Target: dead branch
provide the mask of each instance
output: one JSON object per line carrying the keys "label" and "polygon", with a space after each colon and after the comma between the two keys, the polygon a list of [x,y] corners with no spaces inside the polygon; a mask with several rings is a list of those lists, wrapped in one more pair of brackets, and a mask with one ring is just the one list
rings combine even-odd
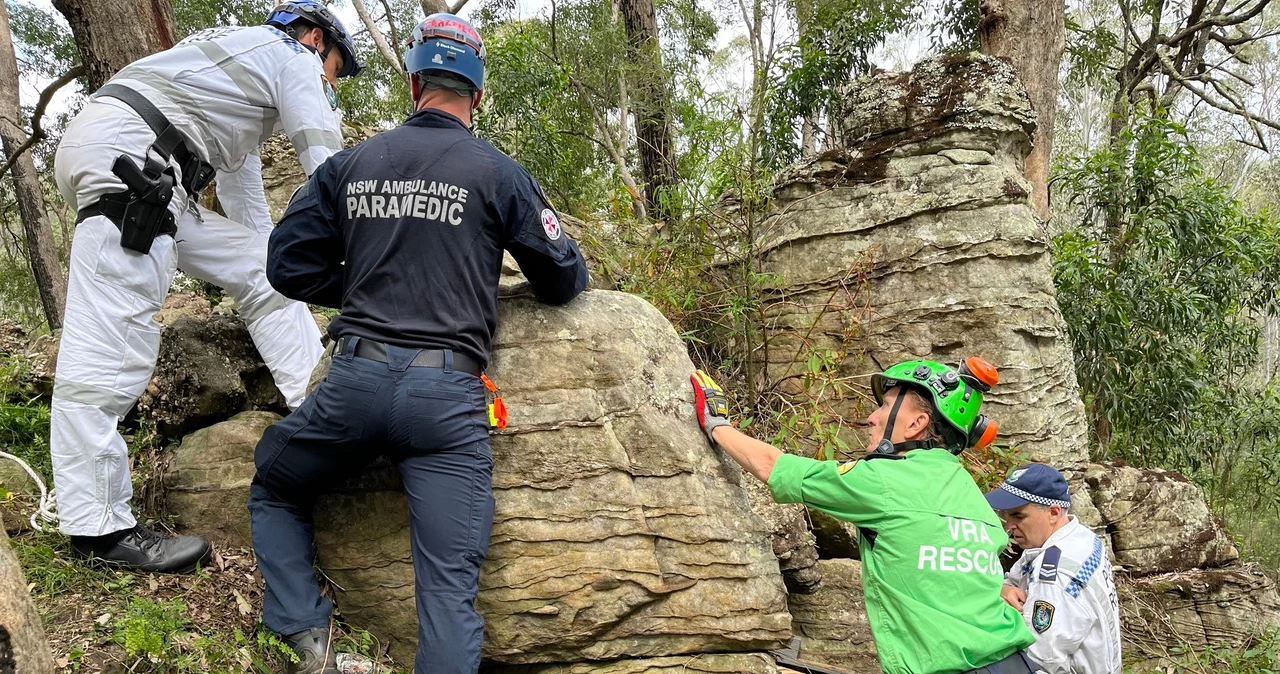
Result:
{"label": "dead branch", "polygon": [[6,174],[21,155],[47,136],[46,132],[41,125],[42,118],[54,94],[65,85],[84,74],[85,68],[81,65],[77,65],[54,81],[41,92],[31,117],[31,134],[6,160],[0,167],[0,175]]}

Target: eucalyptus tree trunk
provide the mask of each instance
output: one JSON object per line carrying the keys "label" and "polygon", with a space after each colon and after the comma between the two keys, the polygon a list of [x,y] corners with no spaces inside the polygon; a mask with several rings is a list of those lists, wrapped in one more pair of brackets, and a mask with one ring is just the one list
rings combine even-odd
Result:
{"label": "eucalyptus tree trunk", "polygon": [[619,0],[628,44],[628,59],[634,74],[633,101],[633,113],[636,124],[636,137],[642,172],[645,181],[644,192],[650,216],[660,220],[672,220],[679,215],[659,202],[659,194],[666,188],[674,186],[676,182],[675,150],[670,119],[670,82],[662,63],[655,6],[653,0]]}
{"label": "eucalyptus tree trunk", "polygon": [[53,0],[53,4],[68,22],[84,67],[90,92],[98,89],[123,67],[145,56],[172,47],[176,41],[175,22],[170,0]]}
{"label": "eucalyptus tree trunk", "polygon": [[981,0],[981,21],[979,31],[983,53],[1008,59],[1014,66],[1036,113],[1036,129],[1032,141],[1032,151],[1026,158],[1024,174],[1032,185],[1031,199],[1038,218],[1046,222],[1050,216],[1048,182],[1059,86],[1059,71],[1065,44],[1064,0]]}
{"label": "eucalyptus tree trunk", "polygon": [[[51,330],[61,328],[61,317],[66,294],[66,283],[56,254],[43,193],[34,162],[29,152],[25,152],[14,161],[10,170],[25,236],[26,252],[36,283],[45,316]],[[17,122],[21,117],[18,68],[10,31],[7,7],[0,2],[0,141],[6,157],[13,156],[29,135]]]}
{"label": "eucalyptus tree trunk", "polygon": [[0,526],[0,674],[53,674],[55,666],[42,625],[41,619],[33,604],[19,563],[11,548],[4,528]]}

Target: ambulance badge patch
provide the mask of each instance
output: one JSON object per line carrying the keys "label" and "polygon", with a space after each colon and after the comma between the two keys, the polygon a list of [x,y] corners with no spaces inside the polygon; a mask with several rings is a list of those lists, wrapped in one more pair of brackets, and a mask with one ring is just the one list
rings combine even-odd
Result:
{"label": "ambulance badge patch", "polygon": [[1045,601],[1039,600],[1034,603],[1031,623],[1034,630],[1038,633],[1043,633],[1051,626],[1055,610],[1055,606]]}
{"label": "ambulance badge patch", "polygon": [[554,241],[560,238],[562,230],[558,218],[552,209],[546,208],[541,213],[541,222],[548,239]]}

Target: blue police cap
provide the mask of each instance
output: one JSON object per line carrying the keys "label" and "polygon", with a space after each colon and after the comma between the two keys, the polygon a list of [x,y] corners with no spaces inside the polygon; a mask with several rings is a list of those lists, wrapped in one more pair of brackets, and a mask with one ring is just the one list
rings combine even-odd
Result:
{"label": "blue police cap", "polygon": [[1000,486],[986,494],[987,501],[994,510],[1001,511],[1011,510],[1030,503],[1048,506],[1055,505],[1065,508],[1070,507],[1070,493],[1066,479],[1060,472],[1048,465],[1033,463],[1014,470]]}

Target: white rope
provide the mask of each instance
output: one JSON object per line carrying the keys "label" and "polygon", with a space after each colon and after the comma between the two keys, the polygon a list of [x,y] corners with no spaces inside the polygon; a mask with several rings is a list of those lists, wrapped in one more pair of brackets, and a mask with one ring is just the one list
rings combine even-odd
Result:
{"label": "white rope", "polygon": [[14,461],[26,471],[39,487],[40,495],[36,510],[31,516],[30,521],[32,528],[39,532],[43,532],[44,528],[38,521],[42,521],[49,525],[57,522],[58,517],[56,513],[56,490],[48,490],[40,475],[23,460],[15,455],[0,450],[0,457]]}

